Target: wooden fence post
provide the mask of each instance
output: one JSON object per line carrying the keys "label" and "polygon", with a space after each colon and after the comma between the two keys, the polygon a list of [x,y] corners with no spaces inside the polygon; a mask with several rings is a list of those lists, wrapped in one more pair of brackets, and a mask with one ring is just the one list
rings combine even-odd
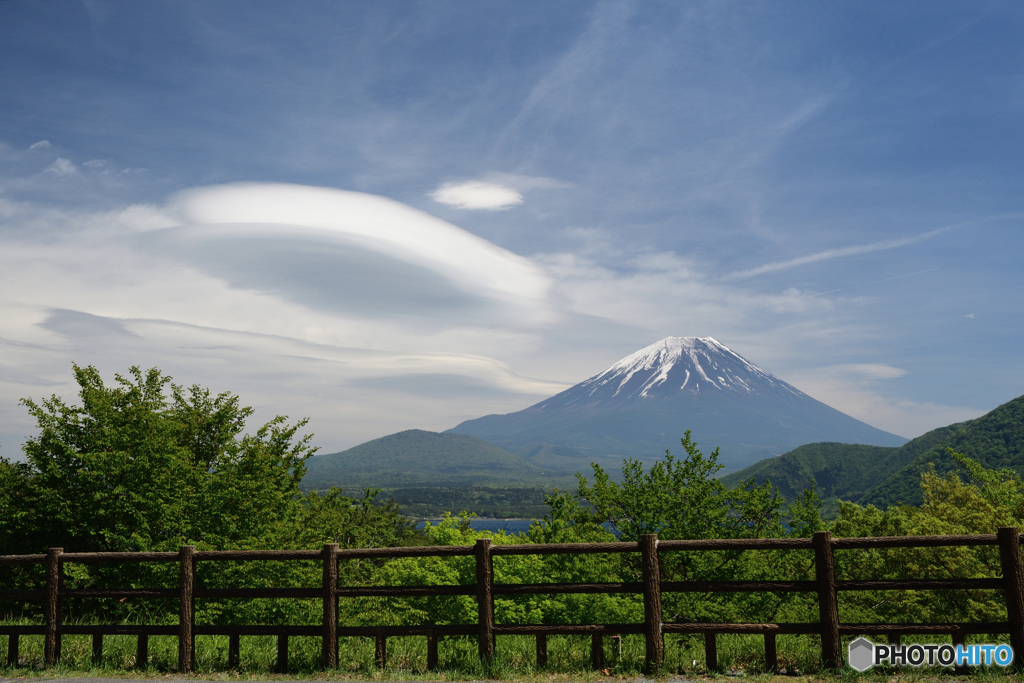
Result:
{"label": "wooden fence post", "polygon": [[144,668],[148,667],[148,642],[149,636],[146,634],[139,634],[137,637],[137,648],[135,668]]}
{"label": "wooden fence post", "polygon": [[61,566],[60,557],[63,553],[63,548],[48,548],[47,555],[46,596],[45,617],[45,637],[44,654],[45,666],[49,668],[55,665],[60,656],[61,644],[60,624],[61,620],[61,609],[59,592],[61,580]]}
{"label": "wooden fence post", "polygon": [[840,646],[837,595],[833,551],[830,530],[814,533],[813,541],[816,579],[819,607],[819,619],[821,642],[821,660],[823,669],[838,669],[840,664]]}
{"label": "wooden fence post", "polygon": [[603,634],[599,633],[592,633],[591,637],[592,641],[591,646],[591,662],[593,670],[600,670],[604,668],[604,659]]}
{"label": "wooden fence post", "polygon": [[1015,655],[1013,665],[1015,671],[1024,671],[1024,619],[1024,568],[1022,568],[1022,561],[1019,530],[1015,527],[1000,527],[997,532],[1002,572],[1005,585],[1004,592],[1008,617],[1010,625],[1010,641]]}
{"label": "wooden fence post", "polygon": [[478,619],[478,644],[479,656],[482,662],[488,663],[494,660],[494,641],[493,637],[494,619],[493,594],[493,563],[491,553],[492,539],[482,538],[477,540],[475,545]]}
{"label": "wooden fence post", "polygon": [[427,669],[430,671],[436,671],[438,668],[438,636],[432,633],[427,636]]}
{"label": "wooden fence post", "polygon": [[322,599],[323,603],[322,624],[323,629],[322,638],[322,660],[324,668],[332,669],[338,667],[338,616],[337,612],[338,602],[337,592],[338,576],[338,543],[324,544],[322,551],[323,563],[322,582],[323,594]]}
{"label": "wooden fence post", "polygon": [[18,666],[19,662],[19,634],[15,633],[8,636],[8,642],[7,665],[13,668]]}
{"label": "wooden fence post", "polygon": [[713,673],[718,671],[717,640],[717,635],[713,632],[704,632],[705,648],[705,660],[708,673]]}
{"label": "wooden fence post", "polygon": [[102,660],[103,650],[103,635],[98,633],[93,635],[92,640],[92,661],[99,664]]}
{"label": "wooden fence post", "polygon": [[537,667],[542,668],[546,666],[548,658],[547,645],[547,638],[546,634],[538,634],[536,637],[536,649]]}
{"label": "wooden fence post", "polygon": [[656,534],[643,534],[639,542],[639,547],[641,552],[645,623],[645,673],[652,676],[663,667],[664,643],[662,632],[662,613],[660,589],[660,571],[657,547],[658,542]]}
{"label": "wooden fence post", "polygon": [[378,633],[375,639],[375,662],[379,670],[384,671],[386,667],[387,660],[386,649],[386,636],[382,634]]}
{"label": "wooden fence post", "polygon": [[778,673],[778,663],[776,633],[764,633],[765,647],[765,654],[766,672],[772,674]]}
{"label": "wooden fence post", "polygon": [[179,673],[190,673],[192,668],[194,637],[194,594],[195,572],[195,559],[196,547],[191,545],[181,547],[179,552],[180,564],[179,604],[178,649]]}
{"label": "wooden fence post", "polygon": [[228,668],[235,669],[240,666],[240,633],[229,634],[228,661]]}
{"label": "wooden fence post", "polygon": [[282,634],[277,635],[277,652],[276,669],[278,673],[286,673],[288,665],[288,635]]}

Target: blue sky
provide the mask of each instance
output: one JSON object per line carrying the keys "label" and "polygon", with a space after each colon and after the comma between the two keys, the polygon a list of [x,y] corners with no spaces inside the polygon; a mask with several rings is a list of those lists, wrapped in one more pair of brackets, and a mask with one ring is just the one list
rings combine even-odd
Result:
{"label": "blue sky", "polygon": [[13,457],[33,426],[17,399],[71,393],[71,362],[96,365],[108,378],[132,365],[161,367],[180,382],[236,392],[265,419],[277,413],[308,417],[326,453],[406,428],[446,429],[469,417],[521,409],[668,335],[712,336],[760,366],[853,416],[906,437],[983,413],[1024,392],[1024,274],[1020,264],[1024,243],[1024,7],[1018,3],[602,2],[38,2],[3,0],[0,14],[0,454]]}

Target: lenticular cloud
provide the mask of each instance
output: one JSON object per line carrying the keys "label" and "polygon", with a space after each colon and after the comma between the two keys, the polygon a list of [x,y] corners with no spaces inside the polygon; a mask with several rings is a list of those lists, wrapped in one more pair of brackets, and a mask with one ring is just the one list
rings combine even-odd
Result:
{"label": "lenticular cloud", "polygon": [[312,233],[318,241],[327,240],[347,245],[433,272],[473,295],[510,301],[529,306],[537,305],[544,298],[548,285],[547,279],[535,264],[449,223],[396,201],[370,194],[298,185],[246,183],[197,189],[184,192],[173,199],[172,206],[183,225],[200,229],[207,225],[211,230],[233,225],[235,235],[288,237],[298,241],[307,240]]}

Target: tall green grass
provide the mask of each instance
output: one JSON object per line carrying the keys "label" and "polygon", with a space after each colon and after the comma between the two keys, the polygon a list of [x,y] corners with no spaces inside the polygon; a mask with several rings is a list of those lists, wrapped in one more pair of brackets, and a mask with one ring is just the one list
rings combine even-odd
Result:
{"label": "tall green grass", "polygon": [[[444,678],[509,677],[525,672],[582,673],[591,671],[591,640],[589,636],[548,636],[548,663],[541,669],[536,664],[536,639],[531,636],[498,636],[495,661],[487,667],[479,661],[476,637],[446,637],[439,640],[439,672]],[[177,670],[177,638],[172,636],[150,636],[148,662],[136,662],[137,640],[134,636],[104,636],[102,660],[94,662],[91,635],[63,635],[60,669],[79,671],[100,670],[172,672]],[[718,653],[720,668],[763,672],[763,638],[756,636],[718,636]],[[639,675],[643,670],[645,647],[642,635],[625,635],[620,639],[604,637],[605,670],[612,675]],[[428,674],[426,637],[391,637],[387,639],[387,671],[415,676]],[[665,670],[673,673],[705,672],[704,642],[701,636],[666,635]],[[339,672],[361,677],[380,673],[375,661],[374,638],[346,637],[339,640]],[[240,640],[240,673],[271,674],[276,672],[277,640],[275,636],[243,636]],[[790,670],[811,671],[816,670],[818,657],[816,638],[781,635],[778,640],[779,663]],[[196,636],[194,670],[198,674],[228,671],[228,636]],[[321,640],[317,637],[290,637],[289,642],[288,672],[295,674],[313,675],[321,672]],[[19,669],[0,668],[1,675],[11,675],[18,670],[43,668],[43,635],[22,636],[19,643]],[[0,662],[6,663],[8,639],[0,635]]]}
{"label": "tall green grass", "polygon": [[[384,671],[376,667],[374,638],[346,637],[339,640],[339,667],[332,674],[357,678],[429,678],[434,680],[515,679],[537,675],[566,674],[585,680],[604,675],[634,677],[642,675],[645,650],[643,635],[625,635],[620,639],[604,637],[604,671],[592,671],[590,636],[549,636],[547,666],[537,668],[535,642],[533,636],[498,636],[494,663],[485,666],[478,658],[476,637],[448,637],[439,640],[439,670],[431,672],[426,669],[426,637],[396,637],[387,639],[387,662]],[[104,636],[102,660],[93,661],[91,635],[65,635],[62,639],[61,662],[52,673],[58,675],[110,673],[156,675],[177,671],[177,638],[172,636],[150,636],[148,662],[137,662],[135,636]],[[228,668],[228,636],[196,636],[194,673],[199,676],[231,671],[242,676],[266,677],[277,674],[277,639],[273,636],[243,636],[240,640],[240,666],[233,670]],[[752,675],[766,674],[763,637],[758,635],[718,635],[718,673]],[[816,674],[820,668],[820,640],[814,635],[781,635],[777,637],[778,664],[784,674]],[[706,675],[703,635],[665,635],[665,674]],[[320,662],[322,641],[317,637],[290,637],[287,674],[291,677],[317,677],[325,674]],[[20,642],[18,667],[6,667],[8,638],[0,635],[0,678],[43,671],[43,636],[22,636]],[[909,681],[952,676],[951,669],[899,669],[899,678]],[[848,668],[833,677],[840,679],[865,680],[891,677],[896,671],[879,669],[861,675]],[[972,677],[977,680],[1004,680],[1013,675],[994,667],[976,670]],[[906,638],[904,643],[927,641]]]}

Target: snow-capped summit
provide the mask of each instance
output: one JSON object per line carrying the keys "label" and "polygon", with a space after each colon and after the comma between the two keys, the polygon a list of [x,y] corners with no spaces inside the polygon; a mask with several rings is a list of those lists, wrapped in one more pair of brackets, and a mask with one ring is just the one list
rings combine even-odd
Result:
{"label": "snow-capped summit", "polygon": [[734,390],[748,393],[756,391],[760,384],[796,391],[791,386],[746,360],[712,337],[678,337],[672,336],[659,341],[624,358],[597,375],[583,382],[582,386],[589,388],[591,397],[603,390],[614,388],[613,396],[623,395],[628,398],[646,398],[657,395],[663,396],[679,391],[699,392],[703,390]]}
{"label": "snow-capped summit", "polygon": [[721,462],[728,469],[738,469],[764,457],[781,454],[806,443],[828,441],[898,447],[907,440],[867,425],[824,404],[760,368],[711,337],[668,337],[621,359],[603,371],[550,398],[518,412],[502,415],[491,415],[464,422],[449,432],[470,434],[530,457],[560,458],[561,466],[570,467],[582,458],[584,463],[603,458],[657,457],[676,445],[686,429],[709,451],[721,445]]}
{"label": "snow-capped summit", "polygon": [[698,394],[702,392],[730,392],[746,395],[760,393],[781,393],[800,397],[801,392],[787,383],[758,367],[711,337],[673,337],[668,337],[625,357],[596,375],[538,405],[539,409],[548,410],[575,405],[602,406],[665,399],[682,394]]}

